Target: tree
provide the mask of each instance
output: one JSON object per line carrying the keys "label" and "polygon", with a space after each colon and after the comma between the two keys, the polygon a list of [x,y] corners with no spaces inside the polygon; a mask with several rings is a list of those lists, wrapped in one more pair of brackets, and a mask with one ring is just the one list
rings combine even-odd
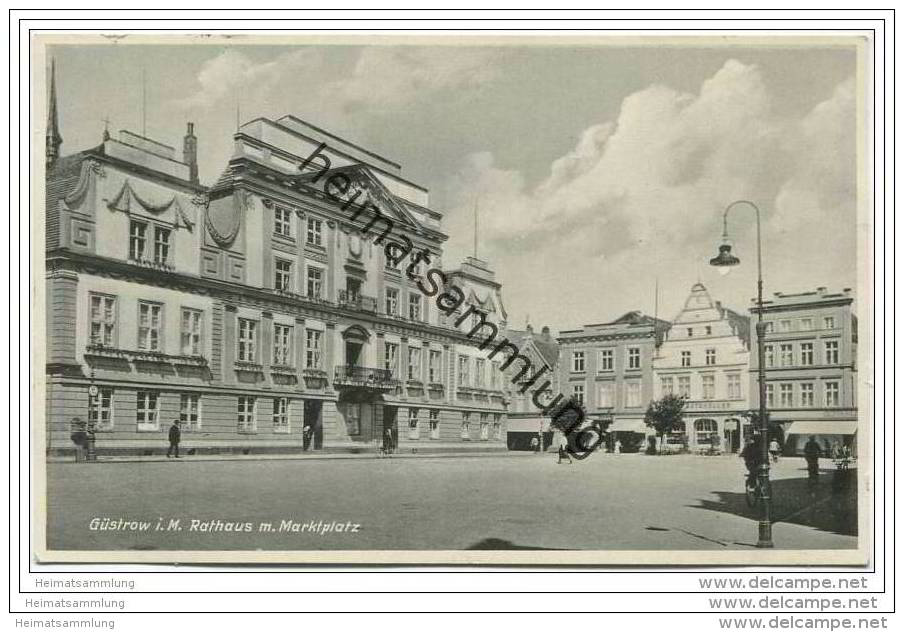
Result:
{"label": "tree", "polygon": [[664,435],[672,431],[677,424],[682,421],[686,401],[684,397],[669,393],[657,400],[650,403],[645,414],[644,423],[649,427],[654,429],[660,440],[660,454],[662,451],[663,439]]}

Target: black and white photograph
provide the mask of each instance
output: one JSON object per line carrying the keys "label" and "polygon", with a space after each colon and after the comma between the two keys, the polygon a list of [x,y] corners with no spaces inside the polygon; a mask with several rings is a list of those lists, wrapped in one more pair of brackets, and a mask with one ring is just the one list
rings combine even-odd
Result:
{"label": "black and white photograph", "polygon": [[32,249],[43,253],[44,270],[33,270],[39,326],[32,330],[33,553],[38,562],[96,562],[587,565],[866,564],[872,542],[874,278],[868,147],[872,62],[866,39],[854,36],[601,36],[71,34],[32,37]]}

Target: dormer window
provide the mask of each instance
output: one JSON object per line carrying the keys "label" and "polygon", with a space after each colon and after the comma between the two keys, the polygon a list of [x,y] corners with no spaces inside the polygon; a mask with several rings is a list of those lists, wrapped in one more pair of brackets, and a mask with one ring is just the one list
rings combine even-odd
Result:
{"label": "dormer window", "polygon": [[130,221],[129,246],[129,258],[136,261],[145,259],[146,255],[146,242],[147,224],[143,222]]}
{"label": "dormer window", "polygon": [[157,263],[164,264],[168,263],[170,247],[170,241],[171,231],[168,229],[160,227],[155,227],[154,256],[154,261]]}

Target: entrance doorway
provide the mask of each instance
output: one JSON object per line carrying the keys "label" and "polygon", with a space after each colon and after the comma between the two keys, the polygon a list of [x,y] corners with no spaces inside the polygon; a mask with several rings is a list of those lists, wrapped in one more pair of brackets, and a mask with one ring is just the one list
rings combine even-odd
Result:
{"label": "entrance doorway", "polygon": [[383,405],[383,415],[382,438],[387,438],[387,430],[392,438],[392,445],[397,448],[398,444],[398,422],[397,417],[398,409],[394,406],[387,406]]}
{"label": "entrance doorway", "polygon": [[304,400],[303,425],[308,426],[312,428],[312,434],[310,440],[310,449],[318,450],[322,448],[323,442],[322,411],[322,402],[318,400]]}

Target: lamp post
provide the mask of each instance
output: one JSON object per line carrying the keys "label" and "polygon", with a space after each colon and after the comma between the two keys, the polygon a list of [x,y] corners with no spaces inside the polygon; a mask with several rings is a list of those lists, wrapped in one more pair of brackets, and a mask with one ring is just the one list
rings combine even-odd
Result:
{"label": "lamp post", "polygon": [[757,239],[757,321],[756,325],[758,364],[759,416],[761,438],[761,461],[758,473],[761,513],[758,528],[757,548],[772,548],[771,497],[769,478],[768,425],[766,405],[765,352],[764,339],[767,325],[763,322],[763,285],[760,211],[756,205],[746,200],[739,200],[727,205],[723,215],[723,235],[718,255],[710,260],[711,265],[718,267],[721,274],[727,274],[733,266],[739,265],[740,261],[737,257],[731,254],[731,245],[728,238],[727,222],[729,213],[733,208],[744,205],[754,210],[756,215]]}

